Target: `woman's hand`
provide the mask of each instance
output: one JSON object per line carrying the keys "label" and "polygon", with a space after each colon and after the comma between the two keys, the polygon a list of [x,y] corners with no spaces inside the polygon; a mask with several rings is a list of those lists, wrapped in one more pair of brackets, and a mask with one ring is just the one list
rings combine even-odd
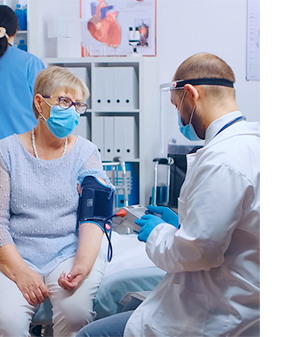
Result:
{"label": "woman's hand", "polygon": [[49,291],[43,281],[42,277],[37,273],[28,267],[20,269],[15,278],[15,282],[22,293],[27,302],[32,305],[41,304],[48,297]]}
{"label": "woman's hand", "polygon": [[88,274],[87,267],[84,265],[80,264],[78,265],[74,265],[72,269],[68,274],[67,276],[65,272],[61,274],[58,280],[58,284],[64,289],[67,290],[73,290],[77,289]]}

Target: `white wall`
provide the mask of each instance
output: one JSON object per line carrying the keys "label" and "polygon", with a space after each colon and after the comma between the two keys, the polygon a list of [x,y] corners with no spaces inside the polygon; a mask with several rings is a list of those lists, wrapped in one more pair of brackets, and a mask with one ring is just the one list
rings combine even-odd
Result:
{"label": "white wall", "polygon": [[207,52],[215,54],[224,60],[234,71],[236,78],[236,82],[235,86],[236,90],[237,100],[239,108],[246,117],[248,121],[259,121],[260,117],[260,81],[246,81],[246,73],[247,7],[247,0],[157,0],[157,51],[159,62],[159,77],[160,83],[170,82],[177,68],[185,59],[194,54],[200,52]]}
{"label": "white wall", "polygon": [[[220,57],[230,65],[236,76],[236,89],[238,106],[249,121],[259,121],[260,117],[260,81],[246,81],[247,4],[247,0],[157,0],[157,55],[159,62],[159,83],[171,81],[175,71],[182,61],[194,54],[200,52],[210,52]],[[30,7],[29,31],[34,31],[34,38],[30,39],[30,51],[40,57],[54,57],[56,53],[55,39],[47,39],[47,30],[46,23],[48,19],[57,16],[64,16],[79,17],[80,0],[29,0]],[[36,32],[39,33],[36,39]]]}
{"label": "white wall", "polygon": [[[200,52],[209,52],[217,55],[227,62],[232,68],[236,76],[236,89],[238,106],[249,121],[260,121],[260,81],[246,81],[246,76],[247,0],[157,0],[157,54],[159,62],[159,83],[171,81],[175,71],[182,61],[194,54]],[[28,0],[29,6],[29,40],[30,51],[40,57],[53,57],[56,53],[55,39],[47,39],[47,30],[46,23],[48,19],[57,16],[66,16],[79,17],[80,0]],[[0,3],[5,3],[14,7],[17,2],[25,3],[25,0],[0,0]]]}
{"label": "white wall", "polygon": [[[247,0],[157,0],[157,55],[159,66],[159,84],[171,81],[177,67],[188,57],[199,52],[209,52],[217,55],[227,62],[234,71],[236,78],[235,88],[238,106],[242,113],[246,116],[248,121],[260,121],[260,81],[246,81],[247,6]],[[29,0],[29,20],[28,24],[29,30],[29,51],[41,58],[56,56],[56,40],[47,38],[47,21],[57,16],[79,18],[80,0]],[[154,150],[156,156],[165,156],[167,152],[167,144],[173,138],[180,144],[192,144],[181,135],[178,129],[176,113],[171,111],[171,105],[166,109],[165,124],[163,131],[163,137],[159,139],[159,148]],[[158,100],[157,96],[150,99]],[[159,121],[155,121],[156,128]],[[106,0],[107,4],[112,0]]]}
{"label": "white wall", "polygon": [[30,52],[41,58],[50,57],[56,57],[57,52],[56,47],[56,39],[52,38],[48,38],[48,34],[47,25],[49,20],[58,17],[72,18],[79,19],[80,15],[80,0],[28,0],[29,4],[28,19],[29,43]]}

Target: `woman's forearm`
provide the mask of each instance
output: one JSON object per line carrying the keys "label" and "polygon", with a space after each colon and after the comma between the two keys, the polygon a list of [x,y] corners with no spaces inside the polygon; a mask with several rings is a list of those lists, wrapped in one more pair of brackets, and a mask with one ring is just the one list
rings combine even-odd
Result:
{"label": "woman's forearm", "polygon": [[24,268],[28,268],[27,264],[25,262],[13,244],[8,244],[1,247],[0,248],[0,270],[9,278],[13,281],[16,281],[16,275],[19,275],[20,271]]}
{"label": "woman's forearm", "polygon": [[103,231],[96,225],[92,223],[85,223],[80,226],[79,231],[79,238],[78,247],[74,262],[74,266],[77,265],[85,265],[88,275],[90,272],[95,262],[101,247],[101,244],[103,236]]}

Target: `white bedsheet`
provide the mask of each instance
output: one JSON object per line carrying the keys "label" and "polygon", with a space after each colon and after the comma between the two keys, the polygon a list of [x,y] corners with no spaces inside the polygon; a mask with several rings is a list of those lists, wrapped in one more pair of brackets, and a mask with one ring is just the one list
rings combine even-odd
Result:
{"label": "white bedsheet", "polygon": [[146,253],[145,248],[146,244],[138,240],[136,234],[121,235],[116,232],[112,232],[111,241],[113,249],[113,256],[110,264],[107,260],[108,242],[105,235],[104,235],[101,248],[101,252],[103,253],[106,263],[105,272],[105,277],[114,273],[129,269],[133,269],[151,267],[155,266],[153,262],[149,259]]}

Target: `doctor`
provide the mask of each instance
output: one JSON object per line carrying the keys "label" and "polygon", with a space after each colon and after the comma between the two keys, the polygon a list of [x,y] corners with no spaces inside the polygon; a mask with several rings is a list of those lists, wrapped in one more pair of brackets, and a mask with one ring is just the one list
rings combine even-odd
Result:
{"label": "doctor", "polygon": [[[211,54],[199,53],[190,57],[181,64],[175,74],[173,83],[168,85],[171,92],[171,101],[178,109],[180,130],[189,140],[205,139],[204,147],[193,154],[187,156],[187,172],[178,201],[178,216],[167,208],[147,206],[151,211],[161,214],[161,218],[148,214],[136,221],[142,228],[137,239],[146,242],[146,252],[155,265],[168,272],[163,279],[150,295],[133,313],[129,312],[109,317],[86,326],[78,336],[121,336],[124,330],[124,336],[208,336],[259,336],[259,225],[260,209],[259,128],[258,123],[247,123],[237,107],[233,85],[235,78],[231,69],[223,60]],[[116,320],[122,324],[120,328],[113,325]]]}

